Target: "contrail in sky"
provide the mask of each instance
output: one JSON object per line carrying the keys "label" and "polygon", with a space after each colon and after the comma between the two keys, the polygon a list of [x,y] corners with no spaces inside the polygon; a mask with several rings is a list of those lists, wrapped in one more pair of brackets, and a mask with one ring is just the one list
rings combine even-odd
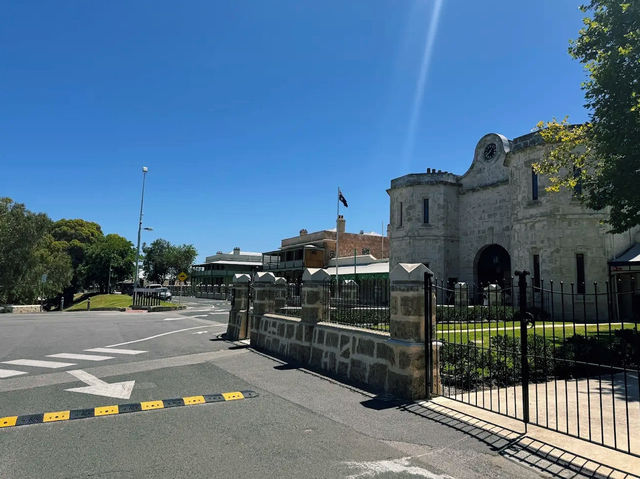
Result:
{"label": "contrail in sky", "polygon": [[425,86],[427,78],[440,17],[442,6],[445,0],[435,0],[425,42],[421,66],[416,86],[414,100],[411,114],[408,126],[404,152],[404,164],[406,170],[409,167],[415,144],[415,136],[423,99]]}

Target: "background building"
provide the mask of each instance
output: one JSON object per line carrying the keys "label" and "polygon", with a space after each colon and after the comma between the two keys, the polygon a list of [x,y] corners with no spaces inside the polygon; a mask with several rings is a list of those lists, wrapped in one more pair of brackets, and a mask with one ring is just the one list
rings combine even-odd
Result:
{"label": "background building", "polygon": [[215,255],[206,257],[205,263],[193,265],[192,270],[191,279],[192,285],[212,285],[231,284],[233,275],[237,273],[247,273],[252,275],[256,272],[262,270],[262,254],[257,252],[250,252],[242,251],[237,246],[232,252],[226,253],[219,251]]}
{"label": "background building", "polygon": [[[301,281],[304,268],[327,268],[330,264],[330,260],[336,256],[336,229],[325,230],[309,233],[303,228],[298,236],[282,239],[280,249],[263,253],[263,270],[273,272],[278,276],[282,276],[291,282]],[[388,238],[378,233],[372,232],[349,233],[345,231],[346,223],[342,214],[337,221],[337,227],[339,231],[339,257],[348,257],[352,260],[354,256],[370,255],[376,258],[388,258],[389,246]]]}

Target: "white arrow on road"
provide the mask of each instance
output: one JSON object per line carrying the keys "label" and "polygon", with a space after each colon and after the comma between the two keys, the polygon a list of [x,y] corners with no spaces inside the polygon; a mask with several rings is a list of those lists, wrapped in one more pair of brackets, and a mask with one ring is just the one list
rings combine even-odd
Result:
{"label": "white arrow on road", "polygon": [[123,399],[129,399],[131,395],[135,382],[135,380],[119,382],[110,384],[82,370],[73,370],[69,371],[66,371],[81,381],[89,385],[82,387],[66,389],[66,391],[77,392],[95,395],[111,397]]}

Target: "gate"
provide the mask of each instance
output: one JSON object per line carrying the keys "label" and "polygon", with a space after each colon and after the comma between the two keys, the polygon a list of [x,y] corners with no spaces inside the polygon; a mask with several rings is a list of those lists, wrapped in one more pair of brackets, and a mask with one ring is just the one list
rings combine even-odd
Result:
{"label": "gate", "polygon": [[604,287],[545,282],[522,271],[508,282],[476,288],[462,283],[446,285],[434,278],[425,278],[425,311],[435,311],[435,328],[426,328],[426,345],[433,343],[438,347],[426,349],[437,352],[426,361],[427,376],[432,382],[431,363],[437,360],[442,396],[520,420],[526,425],[533,424],[640,457],[640,336],[638,315],[621,317],[616,306],[620,299],[607,282]]}

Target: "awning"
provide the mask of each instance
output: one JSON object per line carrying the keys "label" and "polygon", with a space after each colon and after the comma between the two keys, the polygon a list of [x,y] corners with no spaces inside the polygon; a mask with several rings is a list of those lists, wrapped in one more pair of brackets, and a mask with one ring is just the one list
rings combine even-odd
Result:
{"label": "awning", "polygon": [[635,243],[632,247],[619,256],[610,261],[609,265],[611,272],[621,272],[640,271],[640,243]]}

